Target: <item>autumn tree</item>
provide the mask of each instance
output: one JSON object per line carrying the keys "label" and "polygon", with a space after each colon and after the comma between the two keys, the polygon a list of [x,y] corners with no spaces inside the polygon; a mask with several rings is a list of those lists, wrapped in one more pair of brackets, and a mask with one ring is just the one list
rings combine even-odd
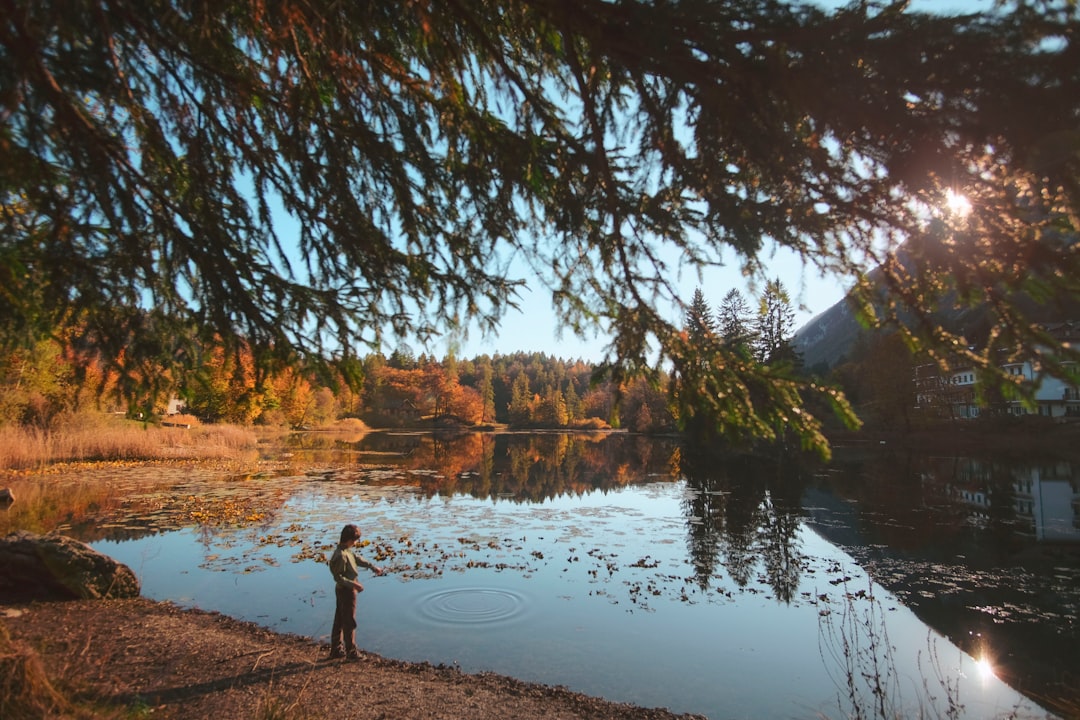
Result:
{"label": "autumn tree", "polygon": [[457,384],[448,402],[448,413],[466,424],[478,424],[484,421],[484,401],[480,393],[474,388]]}
{"label": "autumn tree", "polygon": [[62,349],[56,342],[42,339],[32,347],[13,351],[0,358],[0,424],[25,424],[48,430],[56,416],[68,408],[73,398],[67,382],[71,370],[64,361]]}
{"label": "autumn tree", "polygon": [[434,411],[434,399],[431,393],[430,378],[423,371],[416,369],[403,369],[386,365],[379,368],[373,378],[374,385],[378,387],[378,395],[371,398],[371,410],[384,418],[393,414],[394,410],[407,403],[412,405],[422,414],[431,415]]}
{"label": "autumn tree", "polygon": [[315,418],[315,389],[307,378],[295,368],[286,367],[267,381],[263,412],[259,414],[261,422],[299,427],[318,422]]}
{"label": "autumn tree", "polygon": [[[235,347],[249,342],[260,365],[299,354],[316,363],[381,343],[388,334],[418,340],[474,322],[495,330],[522,279],[509,272],[506,257],[522,258],[550,291],[553,305],[570,331],[602,330],[612,338],[605,367],[616,383],[696,354],[667,310],[679,300],[673,277],[734,260],[750,278],[764,279],[773,246],[790,250],[846,287],[854,282],[860,313],[869,325],[893,324],[940,356],[957,347],[989,377],[997,363],[931,321],[935,307],[948,303],[991,308],[993,343],[1027,344],[1048,370],[1064,374],[1077,354],[1029,323],[1012,299],[1022,290],[1044,297],[1080,291],[1080,256],[1074,250],[1080,204],[1078,10],[1066,0],[1015,0],[978,15],[950,16],[911,11],[904,2],[861,2],[834,9],[782,0],[628,2],[526,0],[437,2],[190,2],[186,0],[4,0],[0,24],[0,318],[8,344],[76,321],[111,363],[136,363],[179,337],[192,344],[218,335]],[[711,379],[687,387],[722,425],[766,437],[781,418],[817,450],[827,449],[817,418],[800,410],[803,392],[823,392],[847,421],[854,421],[839,393],[736,357],[710,365]],[[966,196],[971,213],[946,213],[950,192]],[[192,369],[194,353],[166,353],[178,367]],[[738,389],[751,383],[761,390],[754,404]],[[159,339],[128,346],[133,334]]]}
{"label": "autumn tree", "polygon": [[340,412],[340,406],[337,398],[333,392],[329,387],[322,386],[315,390],[310,415],[311,421],[317,426],[330,424],[337,420]]}
{"label": "autumn tree", "polygon": [[626,388],[622,402],[623,406],[622,417],[624,427],[635,432],[649,432],[670,428],[674,425],[668,406],[666,394],[661,388],[639,377]]}
{"label": "autumn tree", "polygon": [[359,417],[363,409],[363,394],[365,374],[364,362],[355,356],[345,356],[327,366],[322,374],[327,387],[333,393],[338,413],[343,417]]}
{"label": "autumn tree", "polygon": [[184,390],[184,398],[190,411],[201,419],[213,422],[220,421],[245,425],[250,424],[261,415],[265,406],[266,396],[266,387],[257,381],[255,357],[249,348],[245,346],[234,349],[220,343],[205,348],[200,356],[197,374],[193,375]]}
{"label": "autumn tree", "polygon": [[615,411],[614,404],[615,394],[609,383],[606,383],[589,388],[581,397],[583,419],[596,418],[606,423],[610,423]]}

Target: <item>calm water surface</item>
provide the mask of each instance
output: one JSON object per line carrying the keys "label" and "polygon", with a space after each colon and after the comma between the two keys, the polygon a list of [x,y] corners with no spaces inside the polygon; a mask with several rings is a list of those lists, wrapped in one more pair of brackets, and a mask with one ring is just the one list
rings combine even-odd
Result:
{"label": "calm water surface", "polygon": [[964,717],[1047,717],[1045,697],[1066,698],[1078,671],[1076,614],[1080,575],[1076,469],[1067,463],[1008,464],[967,459],[839,452],[833,466],[809,468],[774,458],[731,457],[630,436],[476,435],[440,440],[429,435],[376,433],[352,443],[302,437],[294,448],[266,448],[268,458],[286,458],[253,478],[180,478],[166,490],[126,486],[119,472],[117,497],[83,519],[73,515],[62,529],[134,568],[147,596],[225,613],[284,631],[326,639],[333,614],[332,582],[325,562],[343,522],[357,522],[367,543],[361,553],[388,569],[386,577],[362,576],[358,638],[362,647],[389,657],[456,665],[467,671],[488,670],[623,701],[722,718],[844,717],[856,710],[874,717],[874,694],[859,678],[869,674],[884,683],[889,711],[947,716],[948,699],[961,703]]}

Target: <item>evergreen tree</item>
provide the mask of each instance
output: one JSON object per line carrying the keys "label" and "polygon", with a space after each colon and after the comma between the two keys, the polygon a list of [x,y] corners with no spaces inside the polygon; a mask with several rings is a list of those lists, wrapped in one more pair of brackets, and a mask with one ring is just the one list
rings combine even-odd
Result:
{"label": "evergreen tree", "polygon": [[567,423],[568,416],[563,395],[554,385],[547,385],[544,390],[533,419],[538,424],[549,427],[564,427]]}
{"label": "evergreen tree", "polygon": [[696,288],[685,314],[682,335],[685,339],[686,347],[675,362],[674,384],[671,389],[675,411],[684,430],[696,434],[715,426],[718,419],[711,410],[711,399],[721,391],[712,382],[714,365],[723,365],[721,357],[721,346],[710,307],[700,288]]}
{"label": "evergreen tree", "polygon": [[392,368],[404,370],[411,370],[418,368],[418,362],[414,355],[412,350],[406,344],[401,344],[392,352],[387,364]]}
{"label": "evergreen tree", "polygon": [[689,306],[686,311],[684,321],[684,331],[688,334],[690,342],[703,345],[708,343],[716,334],[716,323],[713,317],[711,309],[700,287],[697,287],[694,292]]}
{"label": "evergreen tree", "polygon": [[564,392],[565,404],[567,412],[567,418],[569,423],[582,419],[583,413],[582,401],[577,392],[575,387],[576,383],[574,379],[570,378],[567,383],[566,389]]}
{"label": "evergreen tree", "polygon": [[490,423],[495,421],[495,409],[493,375],[493,369],[490,362],[482,362],[480,370],[480,379],[479,392],[482,404],[481,419],[481,423]]}
{"label": "evergreen tree", "polygon": [[738,289],[732,288],[723,298],[717,312],[718,330],[725,343],[730,346],[740,348],[747,348],[752,344],[754,337],[752,326],[754,319],[749,303]]}
{"label": "evergreen tree", "polygon": [[761,299],[759,312],[756,321],[756,354],[758,361],[762,363],[793,362],[796,358],[791,343],[795,328],[795,314],[788,292],[778,277],[766,283]]}
{"label": "evergreen tree", "polygon": [[515,377],[512,387],[511,401],[509,407],[509,423],[516,425],[526,425],[532,421],[532,409],[533,399],[530,389],[529,378],[523,370]]}
{"label": "evergreen tree", "polygon": [[[958,347],[983,372],[998,367],[990,352],[976,352],[932,321],[937,304],[985,305],[993,312],[995,341],[1032,347],[1044,367],[1060,373],[1079,353],[1040,333],[1013,301],[1027,288],[1043,297],[1080,291],[1080,255],[1074,251],[1080,205],[1078,13],[1076,2],[1008,0],[991,12],[954,17],[909,11],[904,3],[858,2],[836,9],[779,0],[708,2],[465,0],[451,3],[343,2],[264,3],[167,0],[7,0],[0,34],[0,342],[30,342],[60,326],[82,324],[85,340],[116,366],[136,368],[182,337],[192,352],[164,356],[190,371],[194,345],[217,335],[267,364],[381,343],[386,333],[421,341],[474,320],[491,331],[512,304],[520,282],[507,275],[506,256],[524,257],[553,291],[552,304],[571,330],[611,330],[609,373],[616,383],[665,361],[684,365],[697,352],[665,312],[675,298],[671,270],[692,272],[734,259],[759,280],[767,270],[766,242],[793,251],[855,292],[869,324],[896,323],[940,351]],[[698,400],[731,425],[753,433],[785,416],[812,447],[825,448],[815,418],[795,411],[799,389],[827,393],[850,422],[842,397],[735,359],[714,365]],[[712,390],[743,382],[761,385],[760,402],[738,404]],[[961,218],[941,210],[957,189],[970,199],[972,212]],[[899,246],[916,262],[898,260]]]}

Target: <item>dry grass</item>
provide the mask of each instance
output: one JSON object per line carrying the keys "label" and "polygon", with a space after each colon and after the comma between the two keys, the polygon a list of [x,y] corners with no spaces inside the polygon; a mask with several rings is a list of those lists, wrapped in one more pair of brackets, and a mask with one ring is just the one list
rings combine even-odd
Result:
{"label": "dry grass", "polygon": [[[0,469],[32,469],[58,462],[113,460],[145,460],[187,458],[212,458],[235,459],[255,451],[257,437],[251,429],[228,425],[203,426],[192,423],[190,427],[165,427],[95,414],[81,414],[67,419],[55,429],[48,430],[20,427],[0,427]],[[174,417],[169,420],[178,424],[187,424]]]}
{"label": "dry grass", "polygon": [[367,433],[370,429],[364,422],[356,418],[343,418],[325,427],[325,429],[333,432],[354,433]]}
{"label": "dry grass", "polygon": [[41,657],[25,644],[12,640],[6,626],[0,621],[0,717],[12,720],[39,718],[86,718],[103,717],[99,709],[87,708],[71,701],[55,686],[47,674]]}
{"label": "dry grass", "polygon": [[577,430],[610,430],[611,426],[605,421],[596,417],[587,418],[575,421],[570,424],[570,428]]}

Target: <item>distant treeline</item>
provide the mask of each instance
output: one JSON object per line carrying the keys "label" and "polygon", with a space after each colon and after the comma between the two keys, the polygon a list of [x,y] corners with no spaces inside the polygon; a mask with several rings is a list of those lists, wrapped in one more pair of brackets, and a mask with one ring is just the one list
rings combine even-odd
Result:
{"label": "distant treeline", "polygon": [[[0,425],[51,429],[84,412],[112,413],[155,422],[181,412],[204,423],[322,428],[342,419],[356,418],[373,427],[502,425],[519,428],[621,428],[639,432],[665,432],[682,429],[679,416],[691,417],[693,408],[684,407],[692,368],[683,367],[683,374],[658,370],[647,377],[614,382],[594,364],[580,359],[568,360],[537,352],[483,355],[469,359],[415,355],[404,345],[387,356],[377,352],[344,360],[279,362],[272,371],[257,361],[250,347],[202,347],[197,359],[164,358],[160,366],[125,367],[123,362],[107,362],[82,349],[77,339],[53,338],[0,354]],[[867,424],[898,429],[921,419],[915,407],[913,357],[897,335],[866,332],[833,367],[815,367],[808,373],[792,346],[793,311],[784,285],[778,279],[769,283],[755,307],[733,289],[715,309],[698,288],[685,313],[684,328],[691,345],[705,348],[718,341],[753,364],[788,367],[794,376],[813,377],[843,389]],[[831,416],[827,408],[809,408],[825,420]]]}
{"label": "distant treeline", "polygon": [[402,348],[388,356],[375,352],[346,363],[328,362],[309,368],[300,363],[282,366],[274,372],[257,372],[250,349],[211,348],[181,382],[168,383],[168,370],[150,368],[145,371],[158,375],[155,383],[138,383],[141,392],[132,399],[130,378],[56,340],[46,340],[29,349],[14,350],[0,359],[0,425],[23,425],[47,429],[82,411],[124,414],[150,422],[181,411],[203,422],[300,427],[321,427],[343,418],[358,418],[372,426],[463,425],[503,424],[518,427],[594,428],[619,427],[645,432],[671,429],[675,423],[668,409],[665,378],[660,384],[637,380],[619,385],[595,379],[597,366],[581,360],[566,360],[540,353],[517,353],[464,359],[417,356]]}

